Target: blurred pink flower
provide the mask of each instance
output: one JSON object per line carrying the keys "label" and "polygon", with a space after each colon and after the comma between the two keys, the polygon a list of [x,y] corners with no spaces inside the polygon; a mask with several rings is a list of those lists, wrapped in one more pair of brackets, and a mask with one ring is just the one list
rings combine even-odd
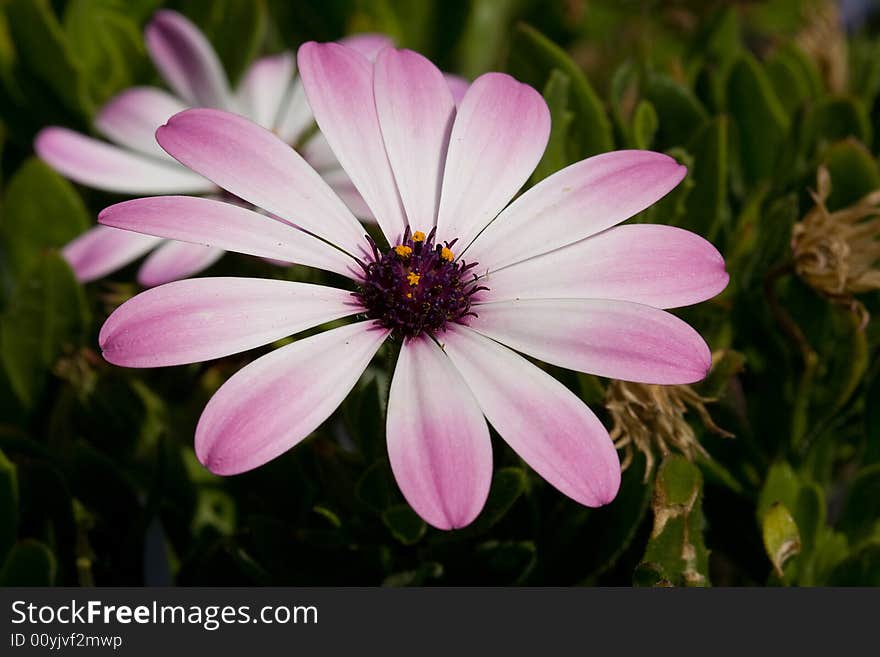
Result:
{"label": "blurred pink flower", "polygon": [[410,505],[431,525],[444,529],[464,527],[478,515],[487,498],[493,466],[487,420],[523,460],[560,491],[586,506],[601,506],[616,497],[621,465],[605,427],[574,393],[517,352],[566,368],[629,381],[679,385],[703,379],[712,361],[707,344],[688,324],[662,309],[693,304],[717,295],[728,283],[723,258],[711,244],[691,232],[659,225],[614,226],[653,204],[681,182],[687,171],[667,155],[645,151],[617,151],[586,159],[550,176],[511,202],[542,156],[551,127],[548,106],[537,92],[504,74],[486,73],[472,84],[457,107],[440,71],[422,56],[407,50],[383,49],[375,63],[343,45],[307,43],[297,53],[305,92],[323,134],[375,217],[390,247],[374,245],[345,205],[306,161],[269,131],[233,114],[209,109],[188,110],[171,118],[157,133],[158,142],[180,162],[269,215],[214,200],[176,196],[132,200],[106,208],[98,219],[104,225],[322,268],[351,279],[355,292],[289,281],[239,278],[206,278],[172,283],[144,292],[114,311],[98,337],[106,360],[126,367],[152,367],[197,362],[247,350],[336,319],[359,315],[361,320],[293,342],[255,360],[229,379],[206,405],[195,434],[198,459],[215,473],[227,475],[254,469],[289,449],[314,431],[342,403],[386,338],[402,343],[388,402],[387,441],[392,472]]}
{"label": "blurred pink flower", "polygon": [[[243,76],[236,90],[232,91],[218,57],[205,36],[190,21],[175,11],[161,10],[145,28],[145,43],[153,62],[175,95],[154,87],[133,87],[118,94],[99,111],[94,126],[112,144],[60,127],[46,127],[36,136],[35,149],[40,158],[65,176],[81,184],[106,191],[137,195],[187,193],[217,196],[222,192],[212,183],[175,162],[155,143],[155,130],[176,113],[193,106],[213,107],[239,113],[276,133],[286,143],[300,146],[301,152],[359,217],[369,218],[368,209],[330,151],[320,132],[304,139],[314,121],[299,80],[295,76],[295,56],[289,52],[256,60]],[[138,281],[147,287],[197,274],[215,262],[224,252],[220,249],[160,239],[97,226],[69,243],[62,252],[82,283],[100,278],[152,251],[139,270]],[[387,37],[363,33],[342,41],[371,59],[391,41]]]}

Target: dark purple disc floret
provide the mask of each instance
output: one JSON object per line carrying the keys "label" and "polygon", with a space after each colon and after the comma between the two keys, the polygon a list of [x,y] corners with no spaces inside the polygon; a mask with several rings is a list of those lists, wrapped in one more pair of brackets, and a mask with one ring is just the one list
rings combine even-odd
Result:
{"label": "dark purple disc floret", "polygon": [[411,234],[408,227],[401,243],[383,254],[371,239],[374,260],[362,264],[364,271],[363,279],[354,295],[364,305],[366,317],[391,330],[396,338],[415,337],[423,333],[434,334],[445,327],[447,322],[457,322],[468,316],[476,316],[471,310],[472,296],[487,287],[478,285],[478,276],[472,271],[477,264],[455,260],[452,249],[456,241],[435,244],[435,229],[427,236],[418,231]]}

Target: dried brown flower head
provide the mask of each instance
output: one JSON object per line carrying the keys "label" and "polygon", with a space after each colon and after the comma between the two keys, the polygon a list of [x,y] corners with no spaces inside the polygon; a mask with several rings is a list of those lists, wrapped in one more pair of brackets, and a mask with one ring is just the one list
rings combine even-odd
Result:
{"label": "dried brown flower head", "polygon": [[861,317],[863,327],[870,318],[864,306],[854,298],[855,294],[880,289],[880,268],[876,265],[880,259],[880,190],[873,192],[849,207],[830,213],[825,203],[832,189],[828,170],[821,166],[817,175],[817,191],[812,193],[815,205],[802,220],[794,225],[791,242],[796,273],[810,286],[833,301],[849,308]]}
{"label": "dried brown flower head", "polygon": [[646,459],[645,480],[647,480],[655,464],[657,453],[662,457],[673,451],[678,452],[690,460],[694,460],[698,456],[709,456],[697,439],[694,429],[684,417],[689,409],[696,412],[703,424],[708,430],[726,437],[733,437],[730,433],[718,427],[709,414],[706,404],[716,400],[701,396],[690,385],[661,385],[614,381],[608,386],[605,405],[611,416],[613,424],[610,435],[617,448],[625,453],[621,466],[624,470],[631,464],[636,452],[644,454]]}

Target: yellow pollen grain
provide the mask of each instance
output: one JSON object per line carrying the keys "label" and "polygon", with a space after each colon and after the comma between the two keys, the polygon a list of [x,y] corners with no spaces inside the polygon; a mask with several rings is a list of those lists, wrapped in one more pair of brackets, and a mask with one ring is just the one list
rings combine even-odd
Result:
{"label": "yellow pollen grain", "polygon": [[412,241],[415,242],[424,242],[426,238],[426,234],[420,231],[415,231],[412,236]]}
{"label": "yellow pollen grain", "polygon": [[453,252],[448,247],[443,247],[441,250],[440,257],[444,260],[449,261],[447,262],[452,262],[454,258]]}
{"label": "yellow pollen grain", "polygon": [[411,292],[406,294],[406,298],[411,299],[413,296]]}
{"label": "yellow pollen grain", "polygon": [[408,246],[404,245],[395,246],[394,249],[397,255],[402,257],[406,257],[410,256],[412,252],[412,248]]}
{"label": "yellow pollen grain", "polygon": [[418,286],[421,277],[418,273],[410,272],[407,277],[408,281],[411,286]]}

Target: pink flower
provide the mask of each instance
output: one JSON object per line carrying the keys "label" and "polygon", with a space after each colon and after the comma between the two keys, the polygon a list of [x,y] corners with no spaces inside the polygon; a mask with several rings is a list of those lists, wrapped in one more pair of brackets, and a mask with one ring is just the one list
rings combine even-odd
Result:
{"label": "pink flower", "polygon": [[618,456],[604,426],[576,395],[516,351],[570,369],[632,381],[679,384],[701,380],[710,366],[710,351],[700,335],[664,309],[708,300],[729,281],[721,254],[701,237],[680,229],[656,225],[614,226],[654,203],[678,184],[686,170],[667,155],[644,151],[614,151],[570,165],[510,202],[537,165],[548,139],[551,118],[542,96],[505,74],[487,73],[470,85],[458,109],[439,70],[415,52],[387,48],[373,63],[342,45],[307,43],[298,52],[304,88],[321,130],[373,213],[391,247],[374,245],[342,202],[307,162],[270,132],[238,116],[214,110],[190,110],[175,116],[156,133],[159,143],[180,162],[271,215],[211,200],[178,196],[131,200],[105,209],[98,220],[106,225],[272,258],[295,260],[349,278],[355,292],[297,282],[236,278],[206,278],[173,283],[144,292],[114,311],[98,337],[106,360],[122,366],[149,367],[190,363],[234,354],[334,320],[358,315],[360,320],[297,341],[262,356],[231,377],[208,402],[194,436],[197,456],[212,472],[228,475],[250,470],[285,452],[315,430],[341,403],[387,338],[402,343],[388,401],[387,438],[391,467],[407,501],[429,523],[444,530],[469,524],[485,504],[492,472],[492,452],[487,421],[536,472],[569,497],[589,507],[612,501],[621,481]]}
{"label": "pink flower", "polygon": [[[38,134],[34,147],[39,156],[53,168],[78,183],[106,191],[137,195],[187,193],[216,196],[221,192],[214,184],[177,163],[155,143],[154,131],[171,116],[191,106],[206,106],[238,112],[278,134],[288,144],[300,144],[314,122],[300,82],[295,79],[295,57],[288,52],[254,61],[233,93],[218,57],[204,35],[190,21],[174,11],[159,10],[145,30],[146,45],[152,60],[175,95],[154,87],[135,87],[118,94],[101,109],[95,120],[95,127],[113,145],[61,127],[48,127]],[[139,270],[138,281],[147,287],[193,275],[213,264],[224,252],[220,249],[161,239],[97,226],[69,243],[62,252],[82,283],[100,278],[152,251]],[[334,157],[319,131],[304,141],[300,151],[358,216],[368,218],[368,210]],[[362,33],[343,41],[371,58],[391,42],[386,37]]]}

